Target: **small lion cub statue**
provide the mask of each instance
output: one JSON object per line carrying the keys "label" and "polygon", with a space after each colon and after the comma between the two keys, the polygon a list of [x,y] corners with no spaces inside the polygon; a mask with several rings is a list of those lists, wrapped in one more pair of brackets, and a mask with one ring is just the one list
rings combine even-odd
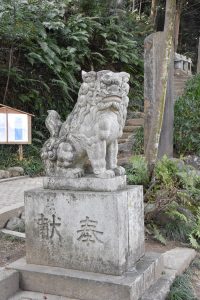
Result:
{"label": "small lion cub statue", "polygon": [[43,146],[41,155],[45,165],[47,176],[63,176],[69,178],[75,178],[83,176],[89,159],[92,169],[93,176],[101,178],[110,178],[116,176],[124,175],[125,171],[123,167],[117,165],[118,143],[118,138],[122,136],[123,130],[125,123],[129,98],[128,99],[129,85],[128,83],[130,75],[124,72],[115,73],[107,70],[96,72],[92,71],[88,72],[82,72],[82,76],[83,82],[80,88],[78,96],[78,100],[72,112],[67,118],[65,122],[61,122],[59,114],[53,110],[49,110],[45,124],[50,133],[50,137]]}

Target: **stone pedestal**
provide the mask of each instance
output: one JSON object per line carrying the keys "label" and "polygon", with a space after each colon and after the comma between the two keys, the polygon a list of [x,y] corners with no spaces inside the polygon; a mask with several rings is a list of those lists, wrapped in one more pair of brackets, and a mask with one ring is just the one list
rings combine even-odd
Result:
{"label": "stone pedestal", "polygon": [[27,247],[26,252],[27,263],[32,264],[60,267],[68,269],[73,269],[82,271],[116,275],[121,275],[133,266],[144,254],[144,227],[143,204],[143,192],[141,186],[131,186],[121,190],[110,192],[99,192],[60,190],[40,189],[31,190],[25,193],[26,236],[26,243]]}
{"label": "stone pedestal", "polygon": [[[154,253],[144,253],[144,224],[143,201],[143,191],[142,186],[126,186],[120,189],[120,184],[124,185],[125,176],[120,178],[107,180],[94,178],[89,181],[90,191],[63,189],[67,186],[70,187],[72,181],[62,178],[55,178],[50,181],[46,178],[44,182],[45,189],[36,189],[25,192],[26,248],[26,259],[21,259],[11,264],[8,268],[19,271],[19,286],[21,290],[44,293],[57,296],[80,300],[142,300],[157,283],[162,274],[164,268],[162,255]],[[84,178],[72,183],[74,189],[80,183],[81,189],[89,182]],[[92,191],[96,186],[107,191]],[[115,191],[108,191],[113,181]],[[56,185],[59,189],[53,189]],[[149,299],[159,299],[154,297]]]}

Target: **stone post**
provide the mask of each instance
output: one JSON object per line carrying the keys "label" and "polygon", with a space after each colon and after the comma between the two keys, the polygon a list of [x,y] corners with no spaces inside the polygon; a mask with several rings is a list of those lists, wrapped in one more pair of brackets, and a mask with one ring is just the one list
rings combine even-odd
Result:
{"label": "stone post", "polygon": [[[157,32],[150,35],[145,39],[144,48],[144,110],[145,114],[144,129],[144,149],[146,149],[153,117],[154,117],[155,105],[157,105],[156,100],[160,92],[159,90],[162,84],[160,76],[161,72],[161,64],[163,59],[164,53],[164,32]],[[165,154],[169,156],[173,156],[173,132],[174,110],[174,57],[171,57],[171,63],[169,75],[168,80],[167,90],[167,94],[163,124],[160,140],[158,155],[158,158],[160,158]]]}

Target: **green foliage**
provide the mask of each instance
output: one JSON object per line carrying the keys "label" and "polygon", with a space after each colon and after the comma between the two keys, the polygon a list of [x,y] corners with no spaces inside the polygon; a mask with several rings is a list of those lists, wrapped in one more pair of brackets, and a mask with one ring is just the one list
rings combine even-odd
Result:
{"label": "green foliage", "polygon": [[145,200],[155,204],[154,212],[147,212],[146,217],[146,222],[151,224],[151,222],[157,225],[160,233],[166,238],[188,243],[195,248],[199,248],[200,242],[200,214],[199,210],[200,196],[200,184],[199,186],[200,177],[195,170],[185,165],[183,161],[180,160],[170,159],[165,156],[156,164],[154,171],[154,176],[146,193]]}
{"label": "green foliage", "polygon": [[147,229],[148,234],[152,235],[153,238],[161,243],[161,244],[166,245],[166,243],[167,243],[165,238],[162,233],[161,233],[159,229],[154,223],[150,223],[149,225],[148,223],[148,231]]}
{"label": "green foliage", "polygon": [[138,128],[134,137],[134,142],[132,152],[133,150],[134,155],[140,155],[144,153],[144,129],[145,128],[141,127],[139,128]]}
{"label": "green foliage", "polygon": [[176,180],[176,174],[178,170],[177,166],[173,161],[168,159],[167,156],[164,156],[160,162],[159,160],[155,167],[155,176],[158,181],[167,188],[170,188],[174,186],[174,180]]}
{"label": "green foliage", "polygon": [[148,184],[149,180],[149,176],[148,172],[147,163],[144,157],[140,156],[133,156],[130,160],[130,165],[127,169],[127,173],[128,181],[129,184],[142,184],[145,186]]}
{"label": "green foliage", "polygon": [[200,155],[200,73],[191,79],[188,83],[185,91],[183,96],[178,99],[175,104],[175,119],[174,136],[174,140],[175,148],[178,154],[195,154]]}
{"label": "green foliage", "polygon": [[[46,0],[42,2],[38,0],[34,1],[28,0],[23,1],[3,0],[0,10],[1,23],[0,34],[2,38],[0,42],[3,49],[10,48],[11,62],[11,68],[8,62],[0,69],[0,75],[6,87],[6,79],[9,75],[9,87],[6,97],[6,103],[12,106],[13,102],[20,108],[25,108],[34,113],[43,115],[48,108],[57,109],[65,118],[76,100],[79,86],[81,69],[88,71],[94,68],[96,70],[109,68],[118,71],[124,70],[131,73],[131,94],[140,98],[142,97],[143,74],[143,66],[141,49],[145,35],[151,30],[147,18],[143,17],[139,19],[137,14],[131,14],[127,11],[122,15],[112,15],[108,13],[106,17],[101,1],[95,1],[91,7],[91,1],[83,1],[79,2],[67,0],[53,2]],[[91,8],[90,12],[83,9],[88,4]],[[3,100],[5,90],[1,91]]]}
{"label": "green foliage", "polygon": [[2,145],[0,148],[0,169],[5,169],[9,167],[18,166],[23,167],[26,175],[33,176],[39,175],[43,174],[44,168],[43,169],[43,164],[40,158],[39,151],[35,146],[34,148],[30,145],[24,146],[24,158],[21,162],[19,159],[19,156],[17,152],[18,151],[17,146]]}
{"label": "green foliage", "polygon": [[190,244],[195,248],[198,249],[200,249],[200,208],[198,208],[196,217],[196,221],[192,229],[192,230],[189,235]]}
{"label": "green foliage", "polygon": [[191,275],[188,273],[184,273],[183,275],[179,276],[177,276],[170,289],[170,293],[168,295],[167,300],[197,300],[197,299],[194,294],[191,279]]}

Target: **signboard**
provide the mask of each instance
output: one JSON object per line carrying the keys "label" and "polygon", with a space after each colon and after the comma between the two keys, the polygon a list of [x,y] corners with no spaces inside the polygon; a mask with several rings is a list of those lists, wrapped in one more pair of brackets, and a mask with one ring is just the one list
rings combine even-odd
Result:
{"label": "signboard", "polygon": [[31,142],[31,115],[9,107],[0,104],[0,144],[30,144]]}
{"label": "signboard", "polygon": [[0,113],[0,143],[2,142],[6,143],[4,142],[7,142],[7,125],[6,118],[6,114]]}

